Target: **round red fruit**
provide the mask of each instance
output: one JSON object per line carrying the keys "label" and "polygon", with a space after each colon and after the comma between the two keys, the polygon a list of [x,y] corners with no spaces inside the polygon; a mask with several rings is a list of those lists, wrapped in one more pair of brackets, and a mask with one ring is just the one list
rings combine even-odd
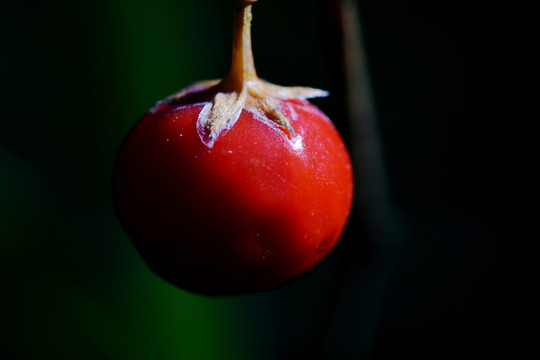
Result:
{"label": "round red fruit", "polygon": [[114,179],[116,206],[122,222],[132,241],[150,267],[165,279],[182,288],[205,294],[224,294],[241,293],[274,288],[312,268],[330,252],[340,237],[348,216],[352,200],[352,172],[349,157],[343,142],[331,122],[315,107],[307,102],[294,100],[281,102],[281,110],[291,121],[296,135],[290,136],[284,130],[258,119],[255,114],[244,110],[233,127],[219,137],[211,149],[201,141],[195,126],[203,105],[199,104],[177,106],[163,103],[145,115],[128,136],[118,157]]}
{"label": "round red fruit", "polygon": [[345,145],[330,120],[305,98],[327,95],[324,91],[310,88],[278,86],[259,79],[255,73],[250,40],[251,0],[238,0],[235,24],[231,71],[223,81],[203,82],[171,96],[151,109],[136,125],[126,139],[117,158],[114,176],[114,194],[116,209],[125,230],[147,264],[160,276],[183,289],[209,295],[239,294],[276,288],[314,267],[334,248],[346,224],[352,201],[353,192],[351,163]]}

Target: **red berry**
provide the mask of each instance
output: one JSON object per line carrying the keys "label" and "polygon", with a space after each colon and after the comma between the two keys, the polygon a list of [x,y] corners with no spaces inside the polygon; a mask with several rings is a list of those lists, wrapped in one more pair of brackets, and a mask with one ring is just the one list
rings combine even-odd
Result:
{"label": "red berry", "polygon": [[[184,289],[209,295],[236,294],[275,288],[312,268],[324,258],[336,244],[344,228],[352,202],[352,169],[346,148],[335,128],[325,115],[305,100],[287,99],[288,95],[321,95],[317,90],[299,88],[287,89],[268,84],[255,77],[254,69],[242,72],[234,71],[223,82],[185,90],[154,107],[137,124],[126,139],[118,156],[114,177],[114,192],[117,211],[126,231],[143,258],[154,271],[168,281]],[[249,7],[244,8],[243,18],[250,14]],[[238,80],[239,72],[249,79]],[[241,87],[235,91],[236,79]]]}
{"label": "red berry", "polygon": [[185,289],[208,294],[223,294],[269,289],[280,285],[313,267],[329,253],[342,233],[352,201],[352,170],[345,146],[330,121],[316,108],[307,102],[283,101],[282,109],[290,118],[297,135],[289,139],[285,133],[255,118],[251,112],[243,111],[235,126],[209,148],[202,143],[195,126],[202,105],[159,105],[157,111],[146,114],[129,135],[118,157],[115,180],[116,205],[123,223],[134,244],[152,269],[169,281]]}

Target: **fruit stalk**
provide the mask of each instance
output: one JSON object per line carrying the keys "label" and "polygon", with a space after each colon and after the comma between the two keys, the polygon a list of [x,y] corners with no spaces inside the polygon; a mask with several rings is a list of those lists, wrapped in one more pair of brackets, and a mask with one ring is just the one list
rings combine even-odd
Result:
{"label": "fruit stalk", "polygon": [[257,79],[252,52],[251,37],[251,23],[252,15],[251,10],[253,1],[241,0],[237,2],[237,7],[234,21],[233,44],[232,58],[230,71],[226,78],[226,83],[232,88],[226,90],[234,90],[239,92],[244,89],[247,81]]}

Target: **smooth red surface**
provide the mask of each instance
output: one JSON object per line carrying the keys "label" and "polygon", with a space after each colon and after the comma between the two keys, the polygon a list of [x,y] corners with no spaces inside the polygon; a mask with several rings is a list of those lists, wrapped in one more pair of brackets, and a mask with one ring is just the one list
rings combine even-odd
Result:
{"label": "smooth red surface", "polygon": [[160,103],[142,118],[127,137],[118,157],[114,177],[114,192],[117,211],[127,233],[144,259],[153,270],[167,280],[184,289],[209,295],[232,294],[270,289],[279,286],[315,266],[333,249],[343,230],[351,207],[353,189],[351,163],[345,146],[332,124],[317,108],[305,101],[289,100],[281,103],[282,112],[289,118],[296,133],[294,137],[255,118],[252,113],[244,110],[235,125],[226,133],[221,133],[212,148],[205,146],[196,131],[196,121],[204,104],[181,106]]}

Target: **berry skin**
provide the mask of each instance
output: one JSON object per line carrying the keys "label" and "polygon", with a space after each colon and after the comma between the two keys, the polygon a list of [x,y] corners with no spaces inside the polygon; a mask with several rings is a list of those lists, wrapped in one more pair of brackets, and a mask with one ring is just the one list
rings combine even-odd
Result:
{"label": "berry skin", "polygon": [[285,283],[315,266],[332,250],[343,231],[352,201],[352,172],[348,153],[338,133],[324,114],[306,101],[282,101],[281,110],[290,119],[297,135],[289,137],[285,131],[255,118],[253,113],[244,110],[233,128],[219,137],[212,148],[205,146],[196,130],[196,123],[202,104],[176,106],[168,104],[160,104],[142,118],[127,138],[118,157],[114,180],[116,206],[127,233],[144,259],[153,270],[171,283],[188,290],[209,295],[235,294],[271,289]]}
{"label": "berry skin", "polygon": [[207,295],[232,295],[272,289],[286,283],[317,265],[335,246],[346,224],[353,198],[352,171],[349,156],[343,142],[330,120],[305,98],[327,95],[323,90],[299,87],[285,88],[257,78],[252,58],[250,35],[251,5],[255,0],[237,0],[231,70],[224,80],[202,82],[172,95],[155,106],[142,117],[125,140],[117,159],[113,181],[114,198],[117,212],[126,232],[146,263],[160,276],[180,288]]}

